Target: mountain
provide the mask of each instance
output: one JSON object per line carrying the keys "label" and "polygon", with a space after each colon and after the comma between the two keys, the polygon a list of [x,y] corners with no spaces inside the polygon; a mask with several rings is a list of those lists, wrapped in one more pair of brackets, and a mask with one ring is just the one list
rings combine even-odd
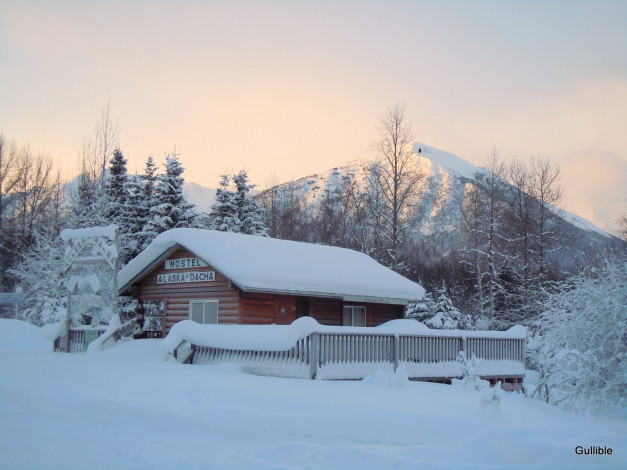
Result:
{"label": "mountain", "polygon": [[[408,235],[419,249],[420,264],[436,263],[462,247],[462,211],[464,196],[474,175],[486,171],[453,154],[416,142],[413,148],[418,155],[418,170],[424,176],[415,191],[418,196],[411,210],[411,223]],[[307,241],[327,243],[343,243],[313,237],[309,234],[327,223],[343,223],[341,206],[351,185],[364,188],[366,179],[365,168],[368,161],[351,161],[345,165],[280,185],[259,195],[260,199],[268,198],[268,191],[273,191],[280,201],[290,200],[297,201],[304,228],[296,237]],[[546,256],[557,270],[570,270],[588,256],[596,256],[618,245],[624,246],[621,241],[578,215],[554,208],[553,210],[558,217],[551,223],[562,239],[560,249]],[[324,212],[332,214],[338,221],[324,219]]]}
{"label": "mountain", "polygon": [[183,191],[187,200],[195,205],[200,212],[207,214],[209,214],[212,206],[215,200],[216,193],[216,189],[208,188],[193,182],[185,182],[183,186]]}

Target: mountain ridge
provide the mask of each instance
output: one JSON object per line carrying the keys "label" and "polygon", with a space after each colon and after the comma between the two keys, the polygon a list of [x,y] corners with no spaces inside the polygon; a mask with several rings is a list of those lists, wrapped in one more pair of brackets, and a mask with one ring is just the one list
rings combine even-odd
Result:
{"label": "mountain ridge", "polygon": [[[426,171],[434,181],[424,183],[421,190],[433,192],[431,208],[427,211],[430,217],[423,218],[424,223],[421,231],[426,234],[433,233],[433,226],[435,218],[444,210],[448,209],[456,211],[449,205],[460,200],[450,200],[451,195],[459,198],[461,194],[451,194],[450,190],[453,183],[453,178],[460,180],[470,180],[476,172],[485,170],[452,153],[432,147],[416,141],[413,145],[413,150],[419,155],[420,168]],[[315,173],[277,185],[277,188],[283,188],[289,185],[295,185],[307,206],[318,205],[318,199],[327,191],[333,191],[338,184],[337,177],[351,175],[363,175],[363,168],[371,159],[356,159],[322,172]],[[216,189],[207,187],[197,183],[185,181],[184,190],[188,200],[197,206],[198,210],[204,213],[208,214],[215,199]],[[591,232],[609,238],[615,237],[579,214],[561,209],[553,208],[557,215],[572,225],[587,232]]]}

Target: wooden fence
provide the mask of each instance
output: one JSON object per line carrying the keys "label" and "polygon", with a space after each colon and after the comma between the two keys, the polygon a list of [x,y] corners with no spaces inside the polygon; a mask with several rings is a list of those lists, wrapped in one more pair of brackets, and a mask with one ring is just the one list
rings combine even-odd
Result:
{"label": "wooden fence", "polygon": [[250,371],[255,373],[288,377],[332,379],[361,379],[378,371],[395,372],[402,366],[410,379],[449,381],[453,378],[461,378],[464,374],[464,364],[457,360],[460,352],[464,352],[467,358],[474,356],[479,359],[477,374],[495,384],[500,379],[504,388],[519,389],[523,379],[525,358],[525,338],[491,332],[482,337],[480,332],[453,332],[449,335],[444,334],[432,335],[390,334],[377,332],[359,333],[343,333],[339,331],[331,333],[315,332],[298,341],[293,348],[283,351],[266,351],[219,348],[197,345],[182,341],[175,355],[180,361],[195,364],[208,364],[222,362],[240,362]]}
{"label": "wooden fence", "polygon": [[[88,343],[99,337],[105,332],[107,327],[103,326],[95,329],[86,327],[71,328],[69,336],[69,343],[67,336],[63,336],[56,339],[54,343],[54,352],[67,352],[71,353],[86,352],[88,345]],[[155,338],[162,338],[162,331],[144,331],[144,338],[154,339]]]}
{"label": "wooden fence", "polygon": [[54,352],[68,352],[70,353],[85,352],[89,343],[99,337],[105,332],[107,327],[105,326],[93,328],[85,327],[71,328],[69,332],[69,336],[62,336],[57,338],[54,343]]}

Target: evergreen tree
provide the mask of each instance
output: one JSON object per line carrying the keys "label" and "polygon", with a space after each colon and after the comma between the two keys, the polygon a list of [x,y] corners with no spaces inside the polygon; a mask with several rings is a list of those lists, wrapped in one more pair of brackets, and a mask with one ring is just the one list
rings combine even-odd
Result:
{"label": "evergreen tree", "polygon": [[448,294],[444,283],[437,291],[437,301],[427,292],[420,303],[409,305],[405,316],[422,322],[428,327],[436,329],[462,329],[467,328],[471,325],[468,317],[460,312],[453,304]]}
{"label": "evergreen tree", "polygon": [[22,261],[10,272],[17,278],[18,284],[22,289],[27,298],[27,302],[24,307],[20,308],[20,318],[38,326],[59,321],[65,317],[65,302],[67,291],[64,284],[63,267],[65,253],[64,244],[55,233],[45,232],[37,235],[35,243],[29,248]]}
{"label": "evergreen tree", "polygon": [[101,186],[97,180],[93,180],[87,173],[83,172],[78,178],[78,182],[75,190],[70,195],[70,226],[73,228],[79,228],[93,226],[107,225],[107,219],[105,216],[105,204]]}
{"label": "evergreen tree", "polygon": [[165,173],[157,177],[157,184],[155,190],[155,205],[151,207],[149,213],[150,219],[144,231],[147,240],[151,240],[159,234],[173,228],[186,227],[199,227],[198,216],[194,205],[185,200],[183,189],[184,178],[181,176],[184,170],[176,154],[166,156]]}
{"label": "evergreen tree", "polygon": [[109,162],[110,164],[105,182],[104,213],[107,224],[115,224],[118,228],[118,237],[119,245],[118,258],[120,266],[124,266],[129,259],[129,247],[133,242],[133,228],[135,213],[132,203],[129,198],[130,186],[130,181],[127,171],[127,161],[120,149],[115,149],[112,157]]}
{"label": "evergreen tree", "polygon": [[141,251],[142,241],[141,236],[145,224],[148,218],[146,218],[148,211],[144,206],[144,195],[141,180],[136,174],[134,177],[129,177],[127,183],[127,198],[125,223],[124,244],[120,251],[120,266],[122,266],[135,257]]}
{"label": "evergreen tree", "polygon": [[510,262],[505,262],[498,275],[499,283],[498,281],[499,288],[495,297],[495,307],[499,321],[503,327],[509,327],[518,322],[522,321],[526,318],[524,301],[525,297],[523,287],[523,283],[519,276],[513,269]]}
{"label": "evergreen tree", "polygon": [[156,193],[157,177],[156,172],[157,168],[155,164],[152,156],[148,156],[144,169],[144,173],[140,176],[141,198],[136,205],[136,219],[139,230],[135,238],[135,245],[130,251],[130,260],[138,255],[154,238],[156,234],[147,232],[148,226],[151,219],[150,209],[156,205]]}
{"label": "evergreen tree", "polygon": [[233,181],[236,187],[236,192],[234,196],[234,202],[237,209],[237,217],[239,221],[239,232],[244,234],[268,237],[268,229],[264,222],[264,210],[250,194],[250,192],[257,185],[248,184],[248,176],[246,170],[241,170],[239,173],[233,176]]}
{"label": "evergreen tree", "polygon": [[428,320],[434,316],[436,307],[436,303],[432,296],[430,292],[426,292],[420,302],[412,304],[407,305],[405,316],[408,318],[413,318],[423,323]]}
{"label": "evergreen tree", "polygon": [[105,209],[105,217],[111,223],[115,223],[121,230],[126,221],[122,220],[125,216],[128,192],[128,184],[127,161],[120,149],[115,149],[112,157],[109,162],[110,164],[108,173],[105,184],[105,192],[106,196]]}
{"label": "evergreen tree", "polygon": [[239,232],[241,224],[238,214],[238,207],[235,200],[237,194],[229,189],[231,179],[230,175],[225,173],[221,177],[220,186],[216,192],[216,199],[211,209],[209,226],[211,229],[226,232]]}

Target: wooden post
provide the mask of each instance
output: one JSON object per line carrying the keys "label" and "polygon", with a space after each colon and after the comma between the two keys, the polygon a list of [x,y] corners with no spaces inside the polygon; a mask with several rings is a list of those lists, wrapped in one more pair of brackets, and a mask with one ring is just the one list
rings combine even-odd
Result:
{"label": "wooden post", "polygon": [[310,377],[312,380],[316,378],[317,371],[320,353],[320,338],[319,333],[312,333],[310,339],[310,348],[309,359],[310,365]]}
{"label": "wooden post", "polygon": [[393,352],[394,368],[394,372],[396,372],[398,368],[400,355],[399,348],[400,339],[398,334],[395,334],[393,340]]}

